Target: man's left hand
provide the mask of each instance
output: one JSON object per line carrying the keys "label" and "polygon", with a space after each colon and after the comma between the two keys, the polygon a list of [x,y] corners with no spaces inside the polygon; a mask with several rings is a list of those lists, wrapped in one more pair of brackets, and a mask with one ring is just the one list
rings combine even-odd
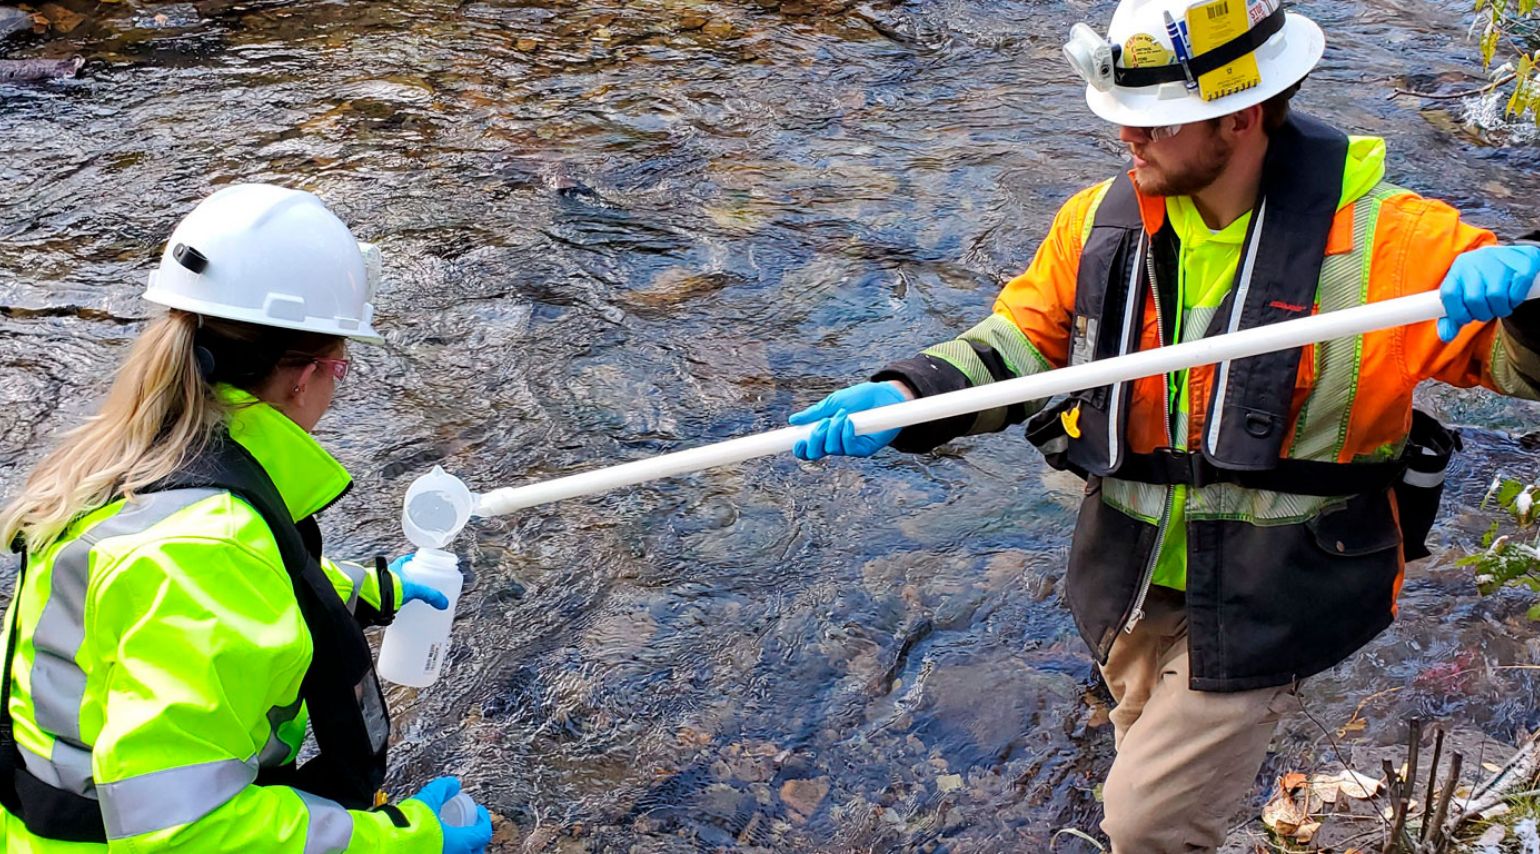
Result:
{"label": "man's left hand", "polygon": [[1485,322],[1508,316],[1525,299],[1540,273],[1540,246],[1523,245],[1519,246],[1489,246],[1466,252],[1457,257],[1443,282],[1439,293],[1447,314],[1438,320],[1437,330],[1441,340],[1451,343],[1464,325],[1473,322]]}

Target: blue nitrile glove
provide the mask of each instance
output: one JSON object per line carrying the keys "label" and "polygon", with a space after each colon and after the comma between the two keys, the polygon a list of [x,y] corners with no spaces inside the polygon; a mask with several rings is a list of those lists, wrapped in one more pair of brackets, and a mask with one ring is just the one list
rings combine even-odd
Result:
{"label": "blue nitrile glove", "polygon": [[402,585],[402,605],[414,601],[421,601],[438,610],[445,610],[448,606],[447,597],[441,592],[431,587],[408,580],[404,572],[404,568],[412,559],[411,554],[397,558],[389,564],[389,568],[395,575]]}
{"label": "blue nitrile glove", "polygon": [[1524,300],[1540,272],[1540,246],[1520,245],[1516,246],[1489,246],[1466,252],[1456,258],[1442,284],[1439,294],[1448,316],[1438,320],[1437,331],[1443,342],[1452,342],[1461,328],[1472,322],[1484,322],[1508,316]]}
{"label": "blue nitrile glove", "polygon": [[863,411],[906,401],[909,397],[892,382],[865,382],[834,392],[815,405],[789,416],[789,424],[796,426],[819,422],[806,439],[797,441],[792,452],[801,460],[816,460],[827,455],[870,456],[893,441],[900,431],[896,429],[865,435],[857,435],[848,417],[849,413]]}
{"label": "blue nitrile glove", "polygon": [[[468,826],[458,827],[445,824],[440,820],[443,833],[443,854],[482,854],[492,838],[493,830],[489,813],[485,807],[478,805],[476,822]],[[408,800],[419,800],[430,807],[434,815],[438,816],[446,803],[460,793],[461,785],[457,777],[445,776],[431,781]]]}

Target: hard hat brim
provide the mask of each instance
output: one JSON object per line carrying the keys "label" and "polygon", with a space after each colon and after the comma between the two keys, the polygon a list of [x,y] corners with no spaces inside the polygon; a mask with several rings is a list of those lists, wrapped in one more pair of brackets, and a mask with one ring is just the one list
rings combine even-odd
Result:
{"label": "hard hat brim", "polygon": [[384,344],[384,338],[373,328],[372,323],[365,323],[355,329],[344,328],[333,321],[315,318],[299,321],[288,321],[257,312],[236,310],[222,303],[202,301],[167,289],[154,287],[153,283],[142,296],[147,302],[200,315],[264,326],[330,335],[375,345]]}
{"label": "hard hat brim", "polygon": [[1320,27],[1308,18],[1287,12],[1284,28],[1272,38],[1284,40],[1281,53],[1269,59],[1263,72],[1264,80],[1259,86],[1209,101],[1174,84],[1137,89],[1116,87],[1104,92],[1088,85],[1085,94],[1087,104],[1094,114],[1106,121],[1122,127],[1150,127],[1192,123],[1220,117],[1263,102],[1287,89],[1304,78],[1324,56],[1325,39]]}

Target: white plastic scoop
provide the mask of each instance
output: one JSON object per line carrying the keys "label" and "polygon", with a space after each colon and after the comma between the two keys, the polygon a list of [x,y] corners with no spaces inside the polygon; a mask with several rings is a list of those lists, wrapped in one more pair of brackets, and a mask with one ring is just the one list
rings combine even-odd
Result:
{"label": "white plastic scoop", "polygon": [[441,549],[448,545],[468,521],[475,503],[475,498],[462,480],[446,472],[441,466],[435,466],[430,472],[417,478],[408,489],[403,503],[402,526],[406,538],[420,549]]}

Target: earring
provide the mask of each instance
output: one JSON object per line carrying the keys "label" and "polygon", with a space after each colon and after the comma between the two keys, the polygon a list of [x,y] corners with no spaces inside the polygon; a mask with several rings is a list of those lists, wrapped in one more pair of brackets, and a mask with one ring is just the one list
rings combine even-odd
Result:
{"label": "earring", "polygon": [[302,390],[301,386],[297,385],[293,387],[292,392],[296,394],[300,393]]}

